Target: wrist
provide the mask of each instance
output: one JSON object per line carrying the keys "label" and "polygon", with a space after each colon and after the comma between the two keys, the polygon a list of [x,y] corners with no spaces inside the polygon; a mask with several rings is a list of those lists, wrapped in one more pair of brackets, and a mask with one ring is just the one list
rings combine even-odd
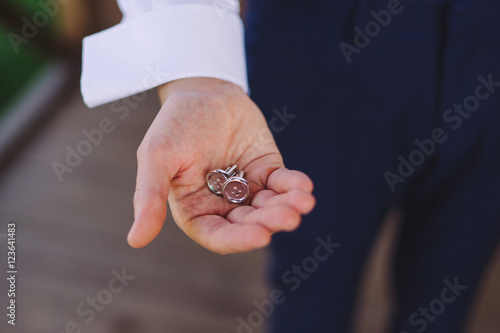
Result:
{"label": "wrist", "polygon": [[183,94],[190,94],[194,93],[209,96],[218,96],[223,95],[228,96],[232,96],[240,94],[246,95],[242,88],[235,84],[215,78],[201,77],[196,77],[192,78],[186,78],[172,81],[157,87],[158,94],[162,103],[170,97],[174,95]]}

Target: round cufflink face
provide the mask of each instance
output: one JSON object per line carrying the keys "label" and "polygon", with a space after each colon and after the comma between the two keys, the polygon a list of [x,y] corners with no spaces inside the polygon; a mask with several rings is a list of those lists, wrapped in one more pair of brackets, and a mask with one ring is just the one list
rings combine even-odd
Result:
{"label": "round cufflink face", "polygon": [[241,203],[245,201],[250,195],[250,186],[248,182],[244,178],[238,177],[231,177],[224,185],[223,190],[223,194],[226,199],[227,200],[232,203]]}
{"label": "round cufflink face", "polygon": [[210,190],[214,193],[218,195],[222,195],[223,187],[225,183],[228,178],[228,176],[225,171],[225,170],[218,169],[212,171],[207,174],[206,179],[207,184]]}

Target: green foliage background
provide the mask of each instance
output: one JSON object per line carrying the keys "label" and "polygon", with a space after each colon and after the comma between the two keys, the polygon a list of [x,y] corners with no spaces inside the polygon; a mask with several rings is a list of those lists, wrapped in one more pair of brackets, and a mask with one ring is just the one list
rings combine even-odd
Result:
{"label": "green foliage background", "polygon": [[[19,94],[31,81],[50,60],[30,41],[26,44],[19,44],[19,53],[16,53],[8,37],[12,32],[10,27],[0,20],[0,122],[8,111],[7,106],[13,102]],[[17,0],[10,3],[17,5],[16,8],[21,9],[27,19],[31,22],[34,13],[43,9],[40,5],[41,0]],[[58,17],[50,22],[48,26],[39,28],[49,32],[53,31]],[[22,17],[15,18],[21,22]]]}

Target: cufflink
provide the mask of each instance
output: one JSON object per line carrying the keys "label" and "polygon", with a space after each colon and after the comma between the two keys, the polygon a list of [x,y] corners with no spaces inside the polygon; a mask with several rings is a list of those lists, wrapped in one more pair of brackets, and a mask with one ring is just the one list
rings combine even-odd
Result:
{"label": "cufflink", "polygon": [[223,195],[227,201],[237,204],[242,203],[250,196],[250,185],[247,180],[243,178],[244,172],[245,171],[241,171],[237,176],[232,176],[224,183],[222,191]]}
{"label": "cufflink", "polygon": [[237,164],[229,167],[225,170],[220,169],[216,169],[209,172],[206,177],[206,181],[207,185],[212,192],[218,195],[222,195],[223,187],[226,181],[232,176],[236,173]]}

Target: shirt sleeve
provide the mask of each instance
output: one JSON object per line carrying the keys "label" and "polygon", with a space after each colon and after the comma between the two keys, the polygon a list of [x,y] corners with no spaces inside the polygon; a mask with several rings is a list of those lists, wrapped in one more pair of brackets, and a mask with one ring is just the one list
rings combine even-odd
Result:
{"label": "shirt sleeve", "polygon": [[138,93],[177,79],[195,77],[211,77],[235,83],[248,92],[243,36],[243,24],[239,16],[239,2],[235,0],[118,0],[119,6],[123,13],[123,21],[116,26],[84,38],[83,43],[81,87],[83,99],[87,106],[93,107]]}

